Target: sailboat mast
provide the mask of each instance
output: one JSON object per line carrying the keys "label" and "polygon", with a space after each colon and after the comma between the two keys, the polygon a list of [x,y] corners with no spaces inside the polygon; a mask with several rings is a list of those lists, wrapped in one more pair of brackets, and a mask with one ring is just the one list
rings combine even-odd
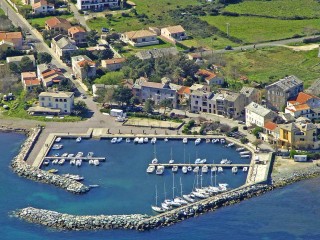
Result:
{"label": "sailboat mast", "polygon": [[166,194],[165,181],[164,184],[164,199],[166,199]]}
{"label": "sailboat mast", "polygon": [[200,185],[201,183],[200,187],[202,188],[202,184],[203,180],[202,177],[202,173],[200,176]]}
{"label": "sailboat mast", "polygon": [[181,196],[182,198],[182,191],[183,193],[182,189],[182,185],[181,176],[180,179],[180,184]]}
{"label": "sailboat mast", "polygon": [[157,185],[155,185],[156,191],[156,198],[155,196],[156,202],[156,207],[158,205],[157,202],[157,197],[158,199],[157,192]]}
{"label": "sailboat mast", "polygon": [[175,189],[174,180],[174,172],[173,175],[173,188],[172,186],[173,193],[173,197],[172,197],[174,200],[174,187]]}
{"label": "sailboat mast", "polygon": [[185,163],[185,145],[184,147],[184,165]]}

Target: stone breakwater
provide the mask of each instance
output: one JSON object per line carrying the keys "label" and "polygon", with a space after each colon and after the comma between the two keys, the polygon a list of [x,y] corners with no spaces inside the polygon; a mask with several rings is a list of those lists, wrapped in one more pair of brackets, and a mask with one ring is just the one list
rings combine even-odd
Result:
{"label": "stone breakwater", "polygon": [[88,192],[89,188],[83,184],[71,179],[56,175],[28,165],[25,161],[28,155],[39,136],[41,132],[41,128],[34,128],[36,129],[31,129],[28,133],[29,136],[22,146],[20,151],[18,155],[14,158],[11,164],[12,170],[20,176],[36,181],[44,183],[51,184],[64,189],[72,193],[78,194]]}
{"label": "stone breakwater", "polygon": [[60,229],[71,230],[87,230],[110,229],[134,229],[138,222],[142,221],[144,219],[150,217],[147,215],[136,214],[126,215],[108,215],[86,216],[79,216],[59,213],[57,212],[29,207],[15,212],[15,215],[29,222],[40,224],[46,226]]}
{"label": "stone breakwater", "polygon": [[54,228],[68,230],[81,230],[104,229],[135,229],[141,231],[149,230],[171,225],[192,217],[198,216],[207,212],[212,211],[224,206],[235,204],[243,200],[260,195],[277,188],[283,187],[292,183],[309,178],[320,176],[320,167],[315,166],[305,170],[298,171],[286,176],[281,176],[274,178],[272,184],[257,184],[248,186],[244,186],[234,190],[214,196],[186,206],[178,208],[168,212],[154,216],[140,215],[114,215],[106,216],[102,215],[92,216],[77,216],[59,213],[30,207],[18,210],[14,212],[15,216],[30,222]]}

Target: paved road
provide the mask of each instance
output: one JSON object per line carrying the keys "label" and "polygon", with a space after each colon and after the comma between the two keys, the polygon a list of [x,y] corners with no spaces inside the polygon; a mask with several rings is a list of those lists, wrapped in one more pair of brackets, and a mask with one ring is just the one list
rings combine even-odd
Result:
{"label": "paved road", "polygon": [[77,8],[74,3],[69,2],[70,6],[70,10],[73,12],[74,16],[79,22],[81,25],[85,27],[87,31],[90,31],[91,30],[87,24],[86,25],[86,20],[84,16],[79,13]]}

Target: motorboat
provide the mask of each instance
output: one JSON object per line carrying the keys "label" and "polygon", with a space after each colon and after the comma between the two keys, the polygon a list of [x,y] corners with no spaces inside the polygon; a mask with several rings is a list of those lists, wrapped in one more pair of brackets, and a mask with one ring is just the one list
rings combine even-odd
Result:
{"label": "motorboat", "polygon": [[201,138],[197,138],[195,141],[195,145],[199,145],[201,142]]}
{"label": "motorboat", "polygon": [[187,168],[188,172],[192,171],[192,166],[188,166]]}
{"label": "motorboat", "polygon": [[61,144],[54,144],[52,147],[53,150],[58,150],[63,148],[63,145]]}
{"label": "motorboat", "polygon": [[248,155],[252,152],[248,151],[242,151],[238,153],[241,155]]}
{"label": "motorboat", "polygon": [[73,180],[80,181],[84,180],[84,177],[80,176],[81,175],[66,174],[62,174],[63,177],[69,178]]}
{"label": "motorboat", "polygon": [[212,143],[214,143],[215,144],[220,142],[220,139],[218,138],[216,139],[212,139]]}
{"label": "motorboat", "polygon": [[112,144],[117,143],[117,138],[112,138],[111,141]]}
{"label": "motorboat", "polygon": [[250,158],[252,156],[250,155],[242,155],[239,157],[244,158]]}
{"label": "motorboat", "polygon": [[84,157],[83,156],[83,152],[78,152],[75,157],[76,158]]}
{"label": "motorboat", "polygon": [[79,167],[82,165],[82,160],[80,159],[76,159],[75,165]]}
{"label": "motorboat", "polygon": [[162,208],[166,210],[170,210],[171,209],[171,205],[167,205],[169,204],[163,202],[161,205]]}
{"label": "motorboat", "polygon": [[177,172],[178,170],[178,166],[173,166],[172,168],[172,172]]}
{"label": "motorboat", "polygon": [[157,164],[158,163],[158,159],[156,158],[155,157],[152,161],[152,164]]}
{"label": "motorboat", "polygon": [[93,152],[88,152],[87,157],[88,158],[92,158],[94,154]]}
{"label": "motorboat", "polygon": [[194,191],[192,192],[194,195],[195,196],[198,198],[204,199],[210,197],[208,195],[203,192]]}
{"label": "motorboat", "polygon": [[243,151],[245,148],[244,147],[240,147],[235,149],[237,150],[235,151],[239,152]]}
{"label": "motorboat", "polygon": [[222,167],[218,167],[218,172],[223,172],[223,168]]}
{"label": "motorboat", "polygon": [[94,160],[92,159],[89,160],[89,165],[94,165]]}
{"label": "motorboat", "polygon": [[75,159],[71,159],[70,161],[70,165],[75,165],[76,161]]}
{"label": "motorboat", "polygon": [[200,164],[201,160],[202,159],[198,158],[195,160],[195,164]]}
{"label": "motorboat", "polygon": [[65,159],[63,158],[64,159],[60,159],[58,162],[59,165],[63,165],[65,163]]}
{"label": "motorboat", "polygon": [[174,162],[174,160],[172,158],[170,161],[169,159],[169,164],[173,164]]}
{"label": "motorboat", "polygon": [[121,137],[116,139],[118,140],[115,142],[120,143],[121,143],[123,139]]}
{"label": "motorboat", "polygon": [[187,166],[183,166],[182,169],[182,173],[186,174],[188,171],[188,167]]}
{"label": "motorboat", "polygon": [[173,207],[180,207],[182,204],[178,202],[173,201],[175,200],[165,199],[164,202],[166,204]]}
{"label": "motorboat", "polygon": [[211,172],[216,172],[217,171],[217,167],[216,166],[212,166],[214,167],[211,167]]}
{"label": "motorboat", "polygon": [[79,136],[76,140],[77,143],[80,143],[82,140],[81,136],[80,138]]}
{"label": "motorboat", "polygon": [[245,172],[249,171],[248,170],[248,167],[243,167],[242,171]]}
{"label": "motorboat", "polygon": [[48,166],[50,163],[51,162],[47,159],[43,161],[43,165]]}
{"label": "motorboat", "polygon": [[164,142],[168,142],[169,141],[168,138],[164,138]]}
{"label": "motorboat", "polygon": [[196,166],[193,170],[194,173],[198,173],[199,171],[199,166]]}
{"label": "motorboat", "polygon": [[211,141],[208,137],[206,140],[206,143],[210,143]]}
{"label": "motorboat", "polygon": [[173,201],[180,204],[180,205],[184,205],[188,204],[188,202],[182,198],[180,197],[175,197]]}
{"label": "motorboat", "polygon": [[202,164],[206,163],[207,160],[206,159],[202,159],[202,161],[201,159],[199,163]]}
{"label": "motorboat", "polygon": [[223,191],[229,190],[228,189],[229,185],[226,183],[219,183],[218,185],[220,190]]}
{"label": "motorboat", "polygon": [[56,169],[51,169],[47,171],[50,173],[57,173],[59,171]]}
{"label": "motorboat", "polygon": [[143,138],[139,138],[138,142],[139,144],[143,144],[144,143],[144,139]]}
{"label": "motorboat", "polygon": [[195,199],[192,198],[191,195],[187,194],[188,195],[183,195],[183,198],[189,202],[193,203],[194,201],[195,203]]}
{"label": "motorboat", "polygon": [[225,139],[221,138],[223,139],[220,139],[220,143],[223,144],[226,142]]}
{"label": "motorboat", "polygon": [[96,158],[93,162],[93,163],[95,166],[99,166],[100,164],[99,160],[97,159]]}
{"label": "motorboat", "polygon": [[236,174],[238,172],[238,168],[235,166],[236,167],[232,167],[232,173]]}
{"label": "motorboat", "polygon": [[74,154],[68,154],[67,157],[70,158],[74,157]]}
{"label": "motorboat", "polygon": [[59,143],[61,141],[61,137],[57,137],[55,140],[56,143]]}
{"label": "motorboat", "polygon": [[126,138],[126,143],[130,143],[131,142],[130,138]]}
{"label": "motorboat", "polygon": [[152,165],[148,167],[146,171],[148,173],[153,173],[155,169],[155,166]]}
{"label": "motorboat", "polygon": [[146,136],[143,140],[144,143],[148,143],[149,140]]}
{"label": "motorboat", "polygon": [[151,139],[151,143],[154,144],[155,144],[157,140],[158,139],[154,137]]}
{"label": "motorboat", "polygon": [[55,153],[54,155],[55,157],[59,157],[60,154],[59,153]]}
{"label": "motorboat", "polygon": [[183,138],[183,143],[186,144],[188,143],[188,138]]}
{"label": "motorboat", "polygon": [[222,159],[220,163],[221,164],[230,164],[233,162],[230,160],[226,159]]}
{"label": "motorboat", "polygon": [[202,173],[207,173],[208,171],[208,167],[209,166],[205,165],[204,166],[203,165],[201,169]]}
{"label": "motorboat", "polygon": [[137,137],[135,138],[134,139],[134,143],[138,143],[139,142],[139,138]]}
{"label": "motorboat", "polygon": [[229,145],[228,143],[226,147],[231,147],[235,145],[235,143],[229,143]]}
{"label": "motorboat", "polygon": [[155,206],[152,205],[151,207],[153,211],[157,212],[158,213],[162,213],[166,211],[167,210],[161,207]]}
{"label": "motorboat", "polygon": [[60,156],[63,157],[67,157],[68,155],[68,153],[64,153]]}
{"label": "motorboat", "polygon": [[59,159],[58,161],[58,159],[54,159],[52,162],[52,164],[58,164]]}
{"label": "motorboat", "polygon": [[90,184],[92,185],[87,185],[91,188],[96,188],[100,186],[96,184]]}
{"label": "motorboat", "polygon": [[156,173],[158,175],[162,175],[164,171],[164,166],[157,166]]}

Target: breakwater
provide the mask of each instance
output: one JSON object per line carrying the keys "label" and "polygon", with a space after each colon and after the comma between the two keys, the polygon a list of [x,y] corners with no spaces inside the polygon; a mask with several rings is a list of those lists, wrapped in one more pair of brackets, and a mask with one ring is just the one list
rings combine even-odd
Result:
{"label": "breakwater", "polygon": [[72,193],[78,194],[88,192],[89,188],[83,184],[71,179],[50,173],[34,167],[29,165],[25,162],[31,150],[38,138],[43,128],[39,127],[40,128],[34,128],[27,132],[28,137],[22,146],[19,153],[13,160],[11,163],[11,166],[14,172],[23,177],[36,181],[44,183],[51,184],[64,189]]}
{"label": "breakwater", "polygon": [[314,166],[308,169],[295,172],[287,176],[278,176],[272,180],[273,184],[256,184],[247,186],[243,186],[237,189],[211,197],[183,207],[178,208],[168,212],[154,216],[141,215],[137,214],[131,215],[114,215],[78,216],[66,214],[40,209],[30,207],[18,210],[14,212],[14,216],[18,217],[32,223],[43,225],[48,227],[66,230],[81,230],[114,229],[133,229],[141,231],[149,230],[172,225],[186,219],[200,215],[210,211],[214,211],[221,207],[235,204],[243,200],[253,197],[261,195],[276,188],[283,187],[292,183],[309,178],[320,176],[320,167]]}

